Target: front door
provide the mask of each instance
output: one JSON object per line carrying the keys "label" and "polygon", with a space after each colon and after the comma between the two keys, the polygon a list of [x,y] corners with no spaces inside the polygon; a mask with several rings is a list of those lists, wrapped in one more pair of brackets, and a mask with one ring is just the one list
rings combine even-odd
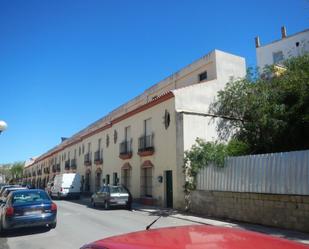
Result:
{"label": "front door", "polygon": [[169,208],[173,208],[173,186],[172,175],[172,171],[165,171],[165,177],[166,193],[166,207]]}

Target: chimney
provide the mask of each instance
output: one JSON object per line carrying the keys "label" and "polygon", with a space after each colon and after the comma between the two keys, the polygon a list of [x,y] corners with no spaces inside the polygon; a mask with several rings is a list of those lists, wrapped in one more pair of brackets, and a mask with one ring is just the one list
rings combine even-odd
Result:
{"label": "chimney", "polygon": [[260,40],[258,35],[256,38],[255,36],[255,44],[256,48],[260,47]]}
{"label": "chimney", "polygon": [[281,29],[281,38],[283,39],[287,37],[286,27],[284,26],[282,26]]}

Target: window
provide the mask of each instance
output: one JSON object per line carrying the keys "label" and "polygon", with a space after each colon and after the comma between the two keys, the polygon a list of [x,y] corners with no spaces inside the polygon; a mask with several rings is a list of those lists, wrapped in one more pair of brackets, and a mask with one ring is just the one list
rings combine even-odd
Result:
{"label": "window", "polygon": [[84,144],[82,144],[82,154],[84,154]]}
{"label": "window", "polygon": [[150,119],[144,120],[144,135],[147,136],[151,135],[152,134],[151,123],[151,117]]}
{"label": "window", "polygon": [[88,143],[88,153],[90,153],[91,147],[91,143]]}
{"label": "window", "polygon": [[81,147],[79,145],[79,157],[81,154]]}
{"label": "window", "polygon": [[126,127],[125,128],[125,132],[124,130],[125,134],[125,141],[129,141],[131,137],[131,130],[130,126]]}
{"label": "window", "polygon": [[284,58],[283,53],[282,51],[277,51],[279,52],[274,52],[273,55],[273,60],[274,64],[279,64],[283,62]]}
{"label": "window", "polygon": [[109,135],[107,133],[106,138],[106,147],[110,146],[109,145]]}
{"label": "window", "polygon": [[207,80],[207,71],[203,71],[205,72],[200,73],[198,77],[199,77],[199,82],[201,82]]}
{"label": "window", "polygon": [[117,172],[114,172],[113,175],[113,185],[117,185],[118,183],[118,179]]}
{"label": "window", "polygon": [[100,152],[101,146],[101,139],[102,138],[98,139],[98,149]]}
{"label": "window", "polygon": [[110,184],[110,175],[108,173],[106,176],[106,183],[107,185]]}

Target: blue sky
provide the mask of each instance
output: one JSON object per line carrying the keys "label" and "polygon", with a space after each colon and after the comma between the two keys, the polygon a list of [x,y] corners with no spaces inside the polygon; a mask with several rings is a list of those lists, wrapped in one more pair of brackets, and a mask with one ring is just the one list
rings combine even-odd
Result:
{"label": "blue sky", "polygon": [[245,57],[247,61],[247,66],[255,66],[255,53],[254,38],[257,34],[264,44],[280,37],[280,26],[286,25],[288,35],[308,28],[309,16],[309,2],[305,0],[253,0],[249,1],[237,0],[219,0],[215,1],[197,0],[157,0],[153,1],[131,0],[82,0],[0,0],[0,120],[5,120],[10,127],[0,135],[0,164],[23,160],[43,153],[60,142],[60,137],[70,136],[142,92],[150,86],[216,48]]}

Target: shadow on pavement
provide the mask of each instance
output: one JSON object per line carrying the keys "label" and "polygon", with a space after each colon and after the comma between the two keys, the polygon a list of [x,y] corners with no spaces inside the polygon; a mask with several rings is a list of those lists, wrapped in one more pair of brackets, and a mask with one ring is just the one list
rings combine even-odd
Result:
{"label": "shadow on pavement", "polygon": [[2,243],[3,239],[5,239],[9,237],[18,237],[30,235],[34,234],[45,233],[50,231],[51,229],[47,227],[35,227],[31,228],[26,228],[14,229],[1,232],[0,237],[0,243],[1,249],[3,248],[3,244]]}

